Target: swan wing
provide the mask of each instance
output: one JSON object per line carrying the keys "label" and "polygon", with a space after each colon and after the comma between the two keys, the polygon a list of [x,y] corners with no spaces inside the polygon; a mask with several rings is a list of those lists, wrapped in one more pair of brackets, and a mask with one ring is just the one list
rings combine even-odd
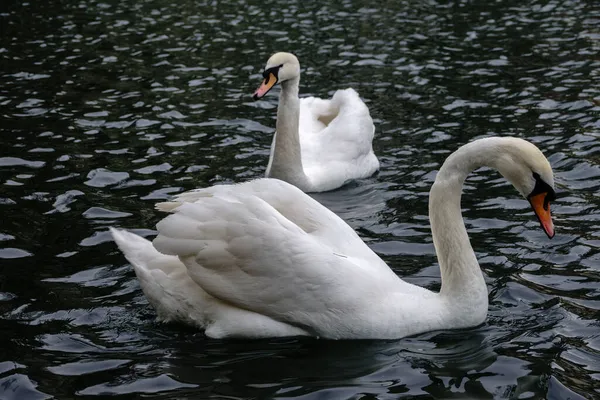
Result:
{"label": "swan wing", "polygon": [[359,158],[372,152],[372,143],[375,128],[367,106],[360,98],[356,91],[350,88],[336,91],[331,100],[326,100],[314,97],[302,98],[300,102],[300,122],[299,129],[304,161],[305,155],[320,159],[321,164],[323,161],[322,157],[346,160]]}
{"label": "swan wing", "polygon": [[[323,332],[331,327],[342,327],[352,323],[346,319],[366,319],[370,302],[365,300],[390,291],[399,279],[388,267],[377,263],[373,266],[368,263],[370,255],[357,253],[353,255],[338,253],[331,247],[332,240],[323,240],[323,232],[318,232],[319,223],[313,221],[300,226],[292,221],[301,212],[309,220],[325,208],[317,204],[296,202],[281,209],[248,190],[236,190],[241,185],[230,185],[228,190],[208,191],[195,202],[184,202],[171,209],[172,214],[157,224],[158,234],[153,244],[161,253],[178,256],[185,265],[191,278],[208,293],[224,302],[301,328],[318,335],[336,336],[335,332]],[[290,185],[271,179],[275,189],[282,184],[301,198],[311,198]],[[290,212],[290,208],[311,204],[312,208]],[[356,237],[357,245],[363,242]],[[338,235],[346,235],[343,229]],[[383,262],[369,250],[379,262]]]}
{"label": "swan wing", "polygon": [[305,173],[315,185],[315,191],[322,191],[335,189],[350,180],[365,178],[374,174],[379,168],[379,162],[373,151],[372,144],[375,129],[368,108],[353,89],[337,90],[331,100],[327,102],[322,101],[314,103],[311,107],[315,110],[318,103],[322,105],[322,115],[313,110],[313,120],[328,122],[320,131],[300,131],[300,139],[302,150],[302,160]]}
{"label": "swan wing", "polygon": [[182,193],[174,197],[171,201],[157,204],[156,208],[167,213],[183,203],[203,202],[206,198],[216,198],[222,201],[244,202],[240,199],[255,197],[263,201],[270,206],[281,216],[312,237],[317,239],[332,251],[346,256],[359,258],[368,261],[373,269],[389,270],[388,266],[363,242],[353,229],[334,213],[296,187],[283,181],[275,179],[263,178],[232,185],[217,185],[207,188],[194,190]]}
{"label": "swan wing", "polygon": [[177,256],[160,253],[150,241],[135,234],[111,227],[110,231],[119,248],[133,267],[144,294],[157,313],[157,319],[164,322],[177,321],[204,329],[207,335],[214,338],[231,337],[270,337],[308,335],[303,330],[247,310],[234,307],[211,296],[189,276],[187,268]]}
{"label": "swan wing", "polygon": [[[356,159],[372,152],[372,141],[374,137],[374,125],[367,106],[360,98],[357,92],[350,88],[336,91],[332,98],[330,107],[339,110],[336,116],[329,123],[320,135],[321,141],[320,143],[323,149],[332,149],[336,148],[339,150],[330,155],[343,159]],[[328,153],[323,152],[324,155]]]}
{"label": "swan wing", "polygon": [[338,115],[339,109],[335,107],[331,100],[314,97],[300,98],[300,111],[299,130],[301,138],[310,138],[313,134],[317,134],[325,129],[330,122]]}
{"label": "swan wing", "polygon": [[[345,257],[337,256],[284,218],[265,202],[255,197],[245,199],[242,204],[215,198],[198,203],[184,203],[158,225],[159,234],[154,241],[155,248],[166,254],[177,255],[185,265],[191,278],[209,294],[228,304],[296,326],[316,335],[324,335],[323,329],[343,323],[344,315],[360,316],[366,298],[372,299],[386,290],[374,283],[367,271],[356,266]],[[210,219],[210,215],[222,217]]]}

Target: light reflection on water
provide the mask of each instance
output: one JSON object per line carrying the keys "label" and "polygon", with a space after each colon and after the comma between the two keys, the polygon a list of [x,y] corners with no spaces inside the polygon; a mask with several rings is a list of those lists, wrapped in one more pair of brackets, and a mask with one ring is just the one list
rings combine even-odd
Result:
{"label": "light reflection on water", "polygon": [[[27,3],[4,5],[0,43],[0,101],[2,117],[0,263],[0,331],[4,340],[0,360],[0,398],[21,398],[154,395],[161,398],[376,397],[564,398],[599,397],[600,219],[600,116],[599,5],[589,1],[542,1],[487,3],[405,1],[375,4],[362,1],[326,3],[237,2],[91,1]],[[301,94],[325,96],[342,87],[354,86],[369,105],[377,127],[375,147],[383,167],[377,176],[314,197],[340,215],[406,280],[436,290],[440,284],[427,218],[427,192],[443,159],[461,144],[488,134],[526,137],[543,149],[555,169],[559,195],[554,212],[558,235],[550,242],[540,230],[527,205],[504,180],[484,169],[470,176],[463,195],[465,222],[489,284],[490,310],[486,324],[471,330],[430,333],[397,341],[330,342],[291,338],[250,342],[209,340],[187,327],[157,324],[131,269],[110,239],[106,228],[114,224],[148,236],[160,216],[153,209],[154,203],[184,190],[263,176],[273,130],[277,96],[253,103],[250,98],[268,56],[279,49],[297,53],[302,65]]]}

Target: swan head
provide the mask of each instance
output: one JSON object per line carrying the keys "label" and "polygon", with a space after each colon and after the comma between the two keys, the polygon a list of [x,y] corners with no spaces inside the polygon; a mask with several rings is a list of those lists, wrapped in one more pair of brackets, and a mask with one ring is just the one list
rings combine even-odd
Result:
{"label": "swan head", "polygon": [[264,96],[278,83],[284,82],[288,80],[294,79],[300,76],[300,65],[296,56],[290,53],[283,52],[279,52],[272,55],[268,60],[263,73],[264,80],[260,86],[255,92],[253,96],[254,100],[260,99]]}
{"label": "swan head", "polygon": [[533,143],[517,138],[501,138],[505,145],[503,149],[497,153],[498,157],[494,164],[500,173],[515,186],[518,191],[528,200],[542,227],[549,238],[553,237],[555,233],[550,210],[550,203],[556,199],[553,171],[549,162],[542,152]]}

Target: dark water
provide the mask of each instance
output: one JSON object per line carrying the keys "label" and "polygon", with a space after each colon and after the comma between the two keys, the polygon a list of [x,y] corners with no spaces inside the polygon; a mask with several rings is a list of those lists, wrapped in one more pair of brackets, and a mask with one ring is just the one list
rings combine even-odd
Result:
{"label": "dark water", "polygon": [[[182,399],[295,398],[314,399],[475,398],[532,399],[600,398],[600,2],[563,0],[339,2],[105,0],[22,2],[7,0],[0,5],[0,218],[0,399],[24,399],[100,397]],[[282,50],[296,52],[303,66],[301,93],[325,96],[342,87],[355,87],[368,102],[377,127],[375,147],[383,166],[378,176],[316,197],[350,223],[401,277],[436,290],[440,284],[427,219],[427,192],[443,159],[461,144],[486,135],[512,135],[529,139],[546,152],[556,172],[559,197],[554,208],[557,236],[551,241],[544,236],[527,205],[505,181],[489,171],[479,171],[469,179],[463,201],[465,220],[489,286],[490,308],[487,323],[474,329],[431,333],[396,341],[335,342],[311,340],[215,341],[187,327],[157,324],[132,271],[107,234],[108,225],[141,229],[135,232],[148,235],[160,217],[153,204],[183,190],[262,176],[266,167],[277,101],[274,94],[257,103],[250,100],[269,54]]]}

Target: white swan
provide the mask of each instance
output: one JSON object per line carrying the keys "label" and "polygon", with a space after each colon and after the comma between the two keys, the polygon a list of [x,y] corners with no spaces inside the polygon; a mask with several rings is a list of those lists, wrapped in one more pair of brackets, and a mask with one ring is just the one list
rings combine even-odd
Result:
{"label": "white swan", "polygon": [[554,234],[549,204],[554,198],[553,172],[547,160],[536,146],[522,139],[497,137],[477,140],[462,147],[449,156],[439,171],[430,193],[429,210],[434,243],[441,271],[442,286],[439,293],[403,281],[370,249],[344,221],[294,186],[276,179],[260,179],[240,184],[216,186],[180,194],[172,202],[158,203],[157,209],[173,213],[157,224],[158,234],[153,243],[132,233],[111,228],[116,243],[134,267],[144,293],[157,312],[159,320],[184,322],[204,329],[208,337],[244,337],[249,338],[300,335],[337,339],[398,338],[426,331],[476,326],[485,320],[488,307],[488,293],[481,270],[471,247],[461,215],[460,201],[462,185],[469,172],[482,166],[491,166],[497,169],[529,200],[547,235],[551,238]]}
{"label": "white swan", "polygon": [[280,52],[270,56],[263,73],[264,81],[254,94],[254,99],[261,98],[278,83],[282,84],[277,113],[276,130],[272,143],[270,157],[265,176],[283,180],[296,186],[306,192],[321,192],[335,189],[352,180],[369,177],[379,169],[379,162],[372,149],[372,142],[375,129],[368,108],[353,89],[337,90],[330,101],[312,97],[298,99],[300,68],[298,60],[293,54]]}

